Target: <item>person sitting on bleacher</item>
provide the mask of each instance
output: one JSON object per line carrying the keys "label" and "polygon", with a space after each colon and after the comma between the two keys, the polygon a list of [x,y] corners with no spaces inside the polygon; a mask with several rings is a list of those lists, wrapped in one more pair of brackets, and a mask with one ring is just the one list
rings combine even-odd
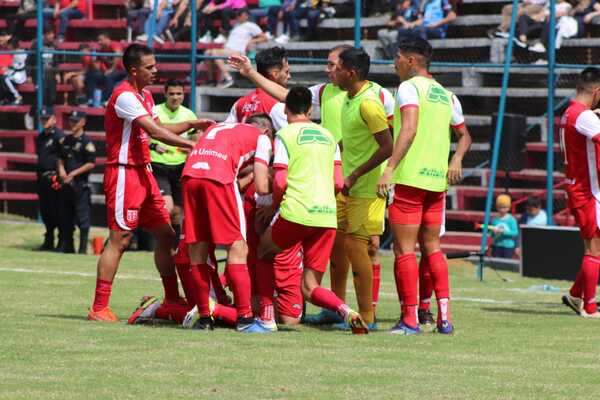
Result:
{"label": "person sitting on bleacher", "polygon": [[[510,27],[512,12],[512,4],[506,4],[501,11],[501,24],[496,29],[488,30],[488,36],[491,38],[495,37],[504,38],[508,38],[509,36],[508,32]],[[544,9],[548,0],[521,0],[517,10],[517,18],[524,14],[531,17],[539,15]]]}
{"label": "person sitting on bleacher", "polygon": [[58,37],[58,41],[61,42],[65,40],[65,35],[70,19],[81,19],[85,16],[87,8],[87,0],[59,0],[61,1],[56,1],[54,9],[54,18],[60,18]]}
{"label": "person sitting on bleacher", "polygon": [[402,0],[397,6],[389,21],[385,24],[389,29],[382,29],[377,32],[378,37],[383,49],[388,57],[393,58],[395,57],[397,44],[397,30],[400,28],[411,28],[419,16],[418,9],[418,0]]}
{"label": "person sitting on bleacher", "polygon": [[[35,19],[37,15],[37,5],[35,0],[22,0],[16,14],[12,14],[6,15],[6,20],[8,32],[14,37],[23,38],[25,31],[25,24],[28,19]],[[54,14],[54,9],[48,5],[48,1],[44,1],[43,14],[43,18],[46,20],[52,19]]]}
{"label": "person sitting on bleacher", "polygon": [[250,14],[252,19],[255,23],[259,24],[261,19],[268,16],[268,22],[266,31],[267,39],[272,40],[277,33],[278,15],[281,10],[282,2],[281,0],[259,0],[258,5],[260,7],[250,10]]}
{"label": "person sitting on bleacher", "polygon": [[[247,7],[246,0],[210,0],[202,9],[200,15],[200,25],[203,32],[204,32],[199,40],[200,43],[216,43],[221,44],[226,42],[231,26],[230,21],[236,17],[237,11]],[[215,26],[215,20],[220,20],[221,24],[219,31]],[[219,32],[218,36],[215,35]]]}
{"label": "person sitting on bleacher", "polygon": [[333,8],[330,7],[331,0],[309,0],[302,2],[298,0],[299,6],[293,11],[290,28],[290,31],[292,39],[299,37],[299,33],[300,21],[306,18],[308,27],[306,37],[309,40],[313,40],[317,38],[317,26],[322,19],[331,16],[335,12]]}
{"label": "person sitting on bleacher", "polygon": [[[283,22],[283,29],[281,35],[277,36],[275,40],[277,43],[282,44],[289,42],[291,34],[290,28],[292,23],[293,14],[297,6],[297,0],[284,0],[282,4],[281,8],[278,12],[277,17],[277,21],[282,18]],[[271,24],[271,16],[269,16],[269,24]],[[275,28],[273,31],[274,35],[276,31]]]}
{"label": "person sitting on bleacher", "polygon": [[152,11],[150,7],[150,0],[126,0],[126,15],[128,30],[128,41],[144,34],[144,27],[147,20]]}
{"label": "person sitting on bleacher", "polygon": [[[126,74],[121,57],[102,56],[98,56],[95,63],[90,66],[85,75],[85,83],[88,99],[88,103],[92,103],[94,98],[94,91],[101,85],[103,86],[101,102],[107,101],[115,85],[126,77]],[[111,40],[110,35],[106,32],[102,32],[97,36],[98,52],[113,53],[122,53],[122,46],[117,42]]]}
{"label": "person sitting on bleacher", "polygon": [[457,16],[449,0],[421,0],[419,7],[419,18],[415,21],[409,24],[409,27],[405,28],[402,27],[398,29],[397,43],[399,43],[405,39],[411,37],[420,37],[424,39],[438,39],[446,37],[447,29],[449,23],[456,19]]}
{"label": "person sitting on bleacher", "polygon": [[[27,78],[26,63],[28,53],[21,53],[13,54],[12,65],[8,67],[2,76],[2,104],[22,105],[23,99],[19,92],[14,85],[20,85],[26,82]],[[11,38],[9,45],[9,50],[14,50],[18,49],[18,44],[16,38]]]}
{"label": "person sitting on bleacher", "polygon": [[[259,43],[267,41],[267,38],[258,25],[253,22],[249,21],[249,12],[247,8],[238,10],[237,25],[233,28],[223,48],[215,48],[207,50],[204,54],[211,56],[228,57],[234,55],[244,55],[253,46]],[[226,88],[232,86],[234,82],[232,77],[227,68],[224,59],[207,60],[209,80],[215,76],[214,71],[214,65],[218,68],[223,78],[218,82],[217,87],[222,88]]]}

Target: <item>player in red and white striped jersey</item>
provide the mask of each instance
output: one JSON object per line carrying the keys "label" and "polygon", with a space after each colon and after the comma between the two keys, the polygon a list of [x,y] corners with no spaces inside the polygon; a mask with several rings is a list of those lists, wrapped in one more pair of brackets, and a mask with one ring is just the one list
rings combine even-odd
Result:
{"label": "player in red and white striped jersey", "polygon": [[124,51],[123,61],[129,77],[113,91],[106,110],[105,122],[107,149],[107,163],[104,176],[104,188],[110,233],[108,243],[98,262],[96,291],[93,305],[87,319],[101,321],[114,322],[118,320],[108,305],[114,279],[122,254],[129,244],[134,230],[141,226],[152,232],[156,239],[155,264],[161,276],[165,290],[165,301],[179,301],[177,278],[171,260],[170,248],[174,235],[166,209],[155,180],[150,170],[149,136],[166,143],[186,149],[191,149],[194,143],[177,135],[191,129],[203,129],[215,122],[207,120],[199,120],[167,125],[160,124],[152,112],[154,103],[150,92],[143,89],[155,80],[157,72],[155,58],[151,49],[143,45],[133,44]]}
{"label": "player in red and white striped jersey", "polygon": [[561,146],[563,151],[566,170],[568,203],[571,212],[574,216],[584,242],[585,251],[580,270],[570,291],[562,299],[564,304],[570,307],[579,315],[591,318],[600,318],[596,301],[596,288],[598,283],[600,263],[600,182],[599,178],[600,164],[600,120],[598,116],[599,110],[592,111],[600,102],[600,69],[591,67],[583,70],[578,79],[576,95],[561,118],[560,127]]}

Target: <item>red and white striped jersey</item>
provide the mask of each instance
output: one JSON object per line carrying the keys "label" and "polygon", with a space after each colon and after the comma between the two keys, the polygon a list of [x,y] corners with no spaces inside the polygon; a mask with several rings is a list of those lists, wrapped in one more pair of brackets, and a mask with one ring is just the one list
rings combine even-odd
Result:
{"label": "red and white striped jersey", "polygon": [[107,165],[118,165],[141,166],[151,163],[149,148],[150,137],[136,122],[137,118],[148,116],[156,117],[153,112],[154,103],[151,93],[145,89],[140,92],[136,91],[126,79],[115,88],[108,102],[105,115],[105,123],[107,154]]}
{"label": "red and white striped jersey", "polygon": [[600,184],[599,180],[600,160],[600,120],[596,114],[583,104],[572,101],[561,118],[560,125],[560,139],[566,168],[567,188],[569,204],[572,208],[577,208],[586,204],[593,195],[600,203]]}
{"label": "red and white striped jersey", "polygon": [[183,172],[182,177],[209,179],[225,184],[234,182],[240,170],[257,160],[268,165],[272,154],[272,147],[271,140],[258,129],[252,125],[240,123],[222,123],[211,126],[199,139],[186,161]]}

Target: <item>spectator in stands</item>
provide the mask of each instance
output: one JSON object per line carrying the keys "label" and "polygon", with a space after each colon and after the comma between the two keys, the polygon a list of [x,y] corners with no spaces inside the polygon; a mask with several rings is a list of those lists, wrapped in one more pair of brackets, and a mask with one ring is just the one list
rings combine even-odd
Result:
{"label": "spectator in stands", "polygon": [[61,1],[56,1],[54,9],[54,18],[60,18],[58,37],[58,41],[61,42],[65,40],[65,35],[70,19],[81,19],[85,16],[87,9],[87,0],[59,0]]}
{"label": "spectator in stands", "polygon": [[546,226],[548,222],[546,213],[541,207],[541,200],[536,196],[532,196],[527,199],[526,204],[526,211],[521,217],[519,221],[519,225],[540,226]]}
{"label": "spectator in stands", "polygon": [[[82,58],[82,69],[79,70],[66,72],[63,77],[63,81],[72,85],[74,89],[74,104],[80,106],[87,105],[87,97],[85,93],[85,72],[90,69],[95,69],[94,64],[96,61],[91,55],[84,55]],[[86,53],[91,52],[91,47],[86,42],[79,45],[79,51]],[[65,93],[65,105],[67,102],[67,93]]]}
{"label": "spectator in stands", "polygon": [[[230,21],[235,18],[238,10],[246,8],[247,6],[246,0],[226,0],[222,1],[212,0],[200,11],[201,38],[199,40],[200,43],[210,43],[212,42],[221,44],[226,42],[231,26]],[[220,20],[221,24],[219,30],[215,26],[215,21]]]}
{"label": "spectator in stands", "polygon": [[56,128],[56,119],[50,108],[44,107],[39,115],[39,120],[42,130],[40,134],[36,136],[35,140],[37,159],[37,187],[38,201],[41,218],[45,228],[44,242],[39,248],[39,250],[55,250],[55,230],[59,227],[59,245],[61,245],[62,239],[62,233],[59,226],[58,209],[58,190],[60,185],[57,178],[58,142],[63,137],[63,133],[60,129]]}
{"label": "spectator in stands", "polygon": [[366,17],[371,16],[376,16],[391,11],[393,15],[397,7],[398,0],[371,0],[369,1],[362,1],[362,15]]}
{"label": "spectator in stands", "polygon": [[492,249],[492,257],[505,258],[513,258],[516,246],[516,239],[518,236],[518,227],[517,222],[513,215],[510,214],[511,199],[509,195],[505,194],[500,194],[496,200],[496,207],[498,214],[493,220],[489,229],[491,231],[493,240]]}
{"label": "spectator in stands", "polygon": [[413,27],[413,23],[418,19],[419,15],[418,3],[417,0],[403,0],[397,7],[391,16],[390,20],[386,23],[387,29],[382,29],[377,32],[379,40],[386,54],[389,58],[393,58],[396,54],[398,29],[403,28],[407,29]]}
{"label": "spectator in stands", "polygon": [[[495,29],[488,31],[488,36],[491,38],[495,37],[506,38],[509,36],[508,32],[510,27],[512,12],[512,4],[508,4],[503,7],[501,13],[501,24]],[[537,17],[544,9],[548,0],[521,0],[521,2],[518,6],[517,14],[517,18],[524,14],[530,17]]]}
{"label": "spectator in stands", "polygon": [[397,39],[398,43],[409,37],[414,37],[418,36],[424,39],[438,39],[446,37],[447,29],[449,23],[456,19],[456,14],[449,0],[422,0],[419,6],[419,17],[416,21],[409,23],[407,28],[402,27],[398,29],[398,34]]}
{"label": "spectator in stands", "polygon": [[579,36],[582,36],[586,29],[586,25],[590,24],[596,20],[600,19],[600,3],[596,0],[582,0],[572,9],[572,14],[577,20],[579,24],[579,31],[578,29]]}
{"label": "spectator in stands", "polygon": [[65,253],[74,253],[73,235],[75,224],[79,227],[80,238],[79,249],[79,254],[86,254],[91,217],[91,192],[88,181],[89,174],[95,166],[96,149],[90,138],[85,134],[86,114],[80,111],[73,111],[69,118],[70,131],[59,140],[57,168],[59,179],[62,185],[59,194],[59,214],[60,222],[63,226],[63,246],[58,250]]}
{"label": "spectator in stands", "polygon": [[[20,105],[23,103],[23,99],[15,85],[19,85],[25,83],[27,79],[26,65],[27,53],[20,53],[14,54],[12,58],[12,65],[8,67],[2,76],[2,81],[3,85],[2,90],[2,102],[6,104],[7,103],[14,105]],[[17,40],[13,38],[9,43],[9,49],[14,50],[18,49],[18,45]]]}
{"label": "spectator in stands", "polygon": [[[31,19],[35,19],[37,15],[37,5],[35,0],[22,0],[16,14],[12,14],[6,15],[6,19],[8,31],[13,37],[22,38],[24,37],[26,20]],[[44,1],[43,16],[45,20],[54,18],[54,9],[47,4],[47,1]]]}
{"label": "spectator in stands", "polygon": [[284,0],[280,9],[277,14],[277,20],[273,14],[269,14],[269,25],[276,25],[279,19],[283,19],[283,29],[281,34],[275,40],[277,43],[282,44],[288,43],[290,39],[298,39],[299,32],[296,32],[296,36],[292,38],[291,29],[294,12],[298,4],[297,0]]}
{"label": "spectator in stands", "polygon": [[126,0],[126,14],[128,29],[128,42],[134,37],[136,38],[145,33],[144,27],[147,20],[152,11],[150,7],[150,2],[154,0]]}
{"label": "spectator in stands", "polygon": [[317,36],[317,26],[322,19],[331,16],[335,11],[330,6],[331,0],[307,0],[302,3],[293,11],[290,23],[290,29],[291,37],[295,38],[299,36],[300,21],[303,19],[307,19],[307,31],[306,38],[313,41]]}
{"label": "spectator in stands", "polygon": [[[238,10],[237,25],[233,28],[223,48],[215,48],[207,50],[205,54],[211,56],[228,57],[234,55],[244,55],[253,46],[259,43],[266,42],[267,38],[258,25],[253,22],[249,21],[249,12],[247,8]],[[209,79],[214,76],[214,66],[217,67],[222,75],[222,79],[217,83],[217,87],[224,88],[232,86],[234,82],[232,77],[228,70],[224,59],[207,60]]]}
{"label": "spectator in stands", "polygon": [[260,7],[250,10],[250,14],[252,19],[255,23],[259,24],[261,19],[268,16],[268,21],[267,28],[265,32],[268,40],[272,40],[275,36],[277,32],[278,16],[281,9],[282,4],[281,0],[259,0],[258,6]]}
{"label": "spectator in stands", "polygon": [[[173,19],[177,21],[187,6],[189,0],[160,0],[156,15],[156,20],[153,39],[162,45],[167,40],[174,42],[173,34],[169,28]],[[143,41],[148,40],[148,36],[152,28],[152,18],[147,18],[145,25],[145,33],[135,39]],[[151,9],[153,8],[153,1],[150,1]]]}
{"label": "spectator in stands", "polygon": [[[56,86],[60,79],[57,62],[54,54],[50,53],[44,53],[42,57],[43,71],[44,105],[51,108],[56,102]],[[54,28],[50,25],[46,25],[43,30],[43,44],[42,46],[44,50],[56,50],[55,38],[56,39]],[[35,72],[36,68],[36,55],[32,54],[27,60],[28,75],[32,77],[34,84],[37,84],[35,80],[38,76]],[[34,110],[36,110],[36,104],[34,103],[29,114],[25,114],[25,126],[29,129],[34,129]],[[35,49],[37,45],[35,38],[32,43],[31,48]]]}
{"label": "spectator in stands", "polygon": [[[95,63],[89,65],[84,78],[87,92],[88,103],[92,102],[94,98],[94,92],[99,86],[103,86],[102,93],[102,103],[107,101],[115,85],[126,77],[126,74],[121,57],[103,56],[98,56]],[[122,53],[121,45],[117,42],[111,40],[110,35],[106,32],[102,32],[97,36],[98,53]]]}

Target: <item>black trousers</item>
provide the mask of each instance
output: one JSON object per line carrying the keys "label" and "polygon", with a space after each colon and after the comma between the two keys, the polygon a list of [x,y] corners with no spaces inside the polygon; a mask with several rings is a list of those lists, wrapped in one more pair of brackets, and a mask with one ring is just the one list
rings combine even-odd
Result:
{"label": "black trousers", "polygon": [[45,226],[47,235],[53,235],[56,228],[60,228],[59,223],[59,194],[57,190],[52,189],[50,182],[46,177],[40,176],[37,181],[37,190],[39,201],[39,211],[43,222]]}
{"label": "black trousers", "polygon": [[88,231],[91,224],[91,191],[87,182],[72,182],[71,184],[63,186],[59,192],[59,202],[60,200],[59,215],[63,234],[66,241],[72,242],[73,238],[73,233],[76,225],[82,231]]}

